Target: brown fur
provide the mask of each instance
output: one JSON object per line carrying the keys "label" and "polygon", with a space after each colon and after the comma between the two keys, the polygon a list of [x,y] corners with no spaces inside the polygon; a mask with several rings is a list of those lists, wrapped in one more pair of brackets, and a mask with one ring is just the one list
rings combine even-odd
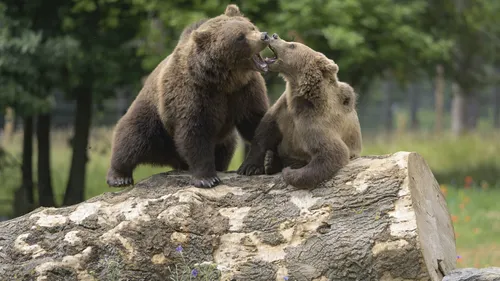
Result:
{"label": "brown fur", "polygon": [[148,77],[142,89],[124,116],[119,120],[114,132],[111,162],[107,177],[107,183],[111,186],[125,186],[133,184],[132,172],[138,164],[168,165],[175,169],[189,170],[193,177],[193,184],[198,187],[212,187],[220,182],[216,172],[226,170],[234,153],[238,131],[245,140],[249,141],[253,138],[255,130],[269,106],[264,79],[251,59],[268,45],[269,37],[260,32],[251,22],[240,13],[237,6],[229,5],[224,14],[214,18],[197,22],[185,28],[174,51],[158,65]]}
{"label": "brown fur", "polygon": [[269,65],[269,70],[279,72],[286,82],[286,91],[268,111],[258,127],[248,156],[237,173],[248,175],[265,173],[270,174],[279,172],[283,166],[283,178],[287,183],[297,187],[314,186],[330,178],[351,159],[359,156],[362,148],[362,142],[360,126],[356,110],[356,94],[351,86],[337,79],[338,66],[324,55],[300,43],[281,40],[275,33],[269,47],[277,54],[277,60]]}

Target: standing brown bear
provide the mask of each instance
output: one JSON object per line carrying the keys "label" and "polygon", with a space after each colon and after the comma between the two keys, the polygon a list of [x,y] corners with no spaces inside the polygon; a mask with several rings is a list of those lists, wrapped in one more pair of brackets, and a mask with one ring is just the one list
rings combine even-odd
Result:
{"label": "standing brown bear", "polygon": [[362,140],[360,126],[356,110],[356,95],[352,87],[337,80],[338,66],[332,60],[303,44],[292,42],[287,42],[279,38],[277,34],[273,34],[269,47],[275,54],[276,58],[265,58],[270,71],[279,72],[286,82],[286,89],[284,93],[265,115],[256,131],[249,154],[239,169],[238,174],[251,175],[264,173],[271,174],[281,171],[282,167],[287,167],[282,171],[285,183],[298,187],[312,187],[330,178],[351,159],[359,156],[362,148]]}
{"label": "standing brown bear", "polygon": [[174,51],[158,65],[148,77],[142,89],[123,117],[117,123],[113,137],[111,163],[107,176],[107,184],[115,187],[133,185],[133,171],[138,164],[168,165],[175,169],[189,170],[192,177],[192,184],[197,187],[212,187],[221,182],[216,171],[226,171],[234,152],[237,139],[236,128],[245,140],[250,141],[253,137],[256,128],[269,107],[269,102],[264,80],[260,72],[267,72],[267,65],[263,60],[259,53],[268,46],[269,38],[266,32],[260,32],[256,26],[240,12],[236,5],[228,5],[223,15],[195,23],[184,30]]}

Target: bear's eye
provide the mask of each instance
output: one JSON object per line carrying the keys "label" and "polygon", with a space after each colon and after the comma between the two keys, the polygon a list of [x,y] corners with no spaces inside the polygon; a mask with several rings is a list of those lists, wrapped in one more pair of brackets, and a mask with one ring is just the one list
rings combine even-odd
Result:
{"label": "bear's eye", "polygon": [[289,45],[289,47],[290,49],[294,49],[295,47],[295,43],[294,45],[293,43]]}
{"label": "bear's eye", "polygon": [[237,38],[238,41],[244,40],[245,38],[245,34],[241,33],[243,34],[240,34]]}

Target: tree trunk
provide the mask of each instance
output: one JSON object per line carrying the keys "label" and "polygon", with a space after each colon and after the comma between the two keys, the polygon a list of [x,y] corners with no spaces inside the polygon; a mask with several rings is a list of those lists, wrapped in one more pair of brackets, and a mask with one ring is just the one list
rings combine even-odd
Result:
{"label": "tree trunk", "polygon": [[385,125],[385,129],[387,133],[392,133],[394,130],[394,121],[393,102],[392,97],[394,89],[394,83],[393,78],[390,72],[385,73],[384,90],[384,97]]}
{"label": "tree trunk", "polygon": [[28,203],[32,204],[34,203],[33,188],[33,165],[32,161],[33,151],[33,116],[24,117],[23,125],[24,129],[23,138],[22,168],[22,186],[25,191],[26,198]]}
{"label": "tree trunk", "polygon": [[127,89],[120,89],[117,91],[116,98],[116,111],[117,117],[116,115],[116,120],[119,120],[126,112],[129,106],[128,101],[126,97],[126,93]]}
{"label": "tree trunk", "polygon": [[51,119],[50,112],[46,114],[42,114],[38,116],[37,129],[38,153],[38,164],[37,168],[38,180],[37,187],[38,185],[38,198],[40,206],[55,206],[54,199],[51,179],[50,158],[50,123]]}
{"label": "tree trunk", "polygon": [[435,88],[435,132],[439,134],[443,131],[443,123],[444,103],[444,90],[445,86],[444,71],[444,67],[441,65],[437,65],[436,69]]}
{"label": "tree trunk", "polygon": [[11,140],[12,140],[12,136],[14,132],[15,122],[15,113],[12,107],[7,107],[6,110],[4,123],[3,134],[3,144],[6,145],[10,144]]}
{"label": "tree trunk", "polygon": [[23,138],[22,159],[21,170],[22,174],[21,187],[15,192],[14,207],[14,216],[19,216],[24,214],[32,210],[34,205],[33,182],[33,163],[32,159],[33,153],[33,116],[27,116],[23,118]]}
{"label": "tree trunk", "polygon": [[493,112],[493,118],[494,128],[499,129],[500,129],[500,87],[497,85],[496,84],[493,88],[493,94],[494,98],[493,107],[494,105]]}
{"label": "tree trunk", "polygon": [[453,91],[453,96],[451,113],[452,121],[452,133],[457,136],[464,134],[466,130],[467,116],[467,109],[466,98],[465,94],[461,88],[458,84],[454,83],[452,87]]}
{"label": "tree trunk", "polygon": [[412,131],[416,131],[420,128],[420,124],[418,116],[418,112],[420,101],[420,97],[421,93],[418,91],[420,86],[415,83],[413,83],[408,86],[408,90],[410,107],[410,128]]}
{"label": "tree trunk", "polygon": [[467,118],[468,116],[467,123],[467,127],[468,131],[472,131],[476,129],[479,117],[480,107],[477,96],[472,93],[467,97]]}
{"label": "tree trunk", "polygon": [[92,110],[92,94],[89,88],[81,88],[76,91],[76,113],[74,127],[74,131],[75,131],[72,144],[73,151],[69,179],[67,185],[63,205],[71,205],[84,201],[84,194],[86,170],[86,165],[88,158],[87,151],[89,134],[90,130]]}
{"label": "tree trunk", "polygon": [[284,280],[327,280],[442,280],[443,276],[457,267],[454,230],[444,197],[427,163],[417,153],[399,152],[392,155],[364,157],[353,160],[330,180],[313,189],[298,189],[285,184],[280,175],[250,177],[227,173],[219,173],[223,184],[211,189],[202,189],[191,186],[186,174],[176,171],[155,175],[138,183],[132,188],[125,191],[100,195],[84,203],[59,209],[39,209],[27,215],[0,224],[0,275],[6,279],[62,280],[63,276],[75,280],[171,280],[176,265],[183,276],[175,280],[187,280],[195,266],[199,271],[198,279],[204,274],[214,273],[210,280],[251,280],[255,281]]}

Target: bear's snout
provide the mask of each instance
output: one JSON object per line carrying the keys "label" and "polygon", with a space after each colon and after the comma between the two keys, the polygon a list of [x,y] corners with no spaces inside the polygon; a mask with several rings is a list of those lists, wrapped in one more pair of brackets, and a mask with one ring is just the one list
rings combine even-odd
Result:
{"label": "bear's snout", "polygon": [[273,39],[278,39],[279,37],[280,36],[276,33],[275,32],[272,36]]}
{"label": "bear's snout", "polygon": [[268,42],[270,39],[270,37],[269,37],[267,32],[262,32],[261,35],[261,37],[260,37],[262,41]]}

